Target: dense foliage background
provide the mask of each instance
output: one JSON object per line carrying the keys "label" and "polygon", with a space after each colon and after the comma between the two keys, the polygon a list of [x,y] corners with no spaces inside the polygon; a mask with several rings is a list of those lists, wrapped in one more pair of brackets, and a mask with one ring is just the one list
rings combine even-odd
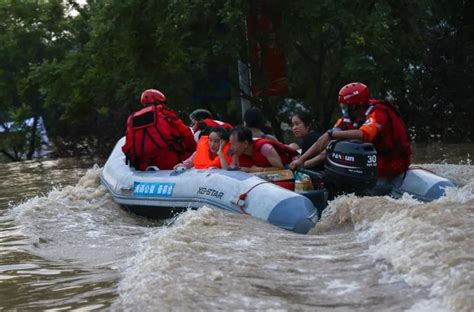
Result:
{"label": "dense foliage background", "polygon": [[[257,14],[263,0],[156,0],[88,1],[86,5],[79,5],[74,1],[51,0],[47,1],[0,1],[0,123],[43,116],[56,155],[60,156],[90,153],[107,154],[118,138],[124,133],[126,116],[138,108],[139,96],[144,89],[158,88],[168,96],[170,106],[186,120],[188,112],[200,107],[211,109],[222,119],[236,124],[240,122],[240,88],[237,62],[250,63],[246,21]],[[474,4],[468,0],[372,0],[311,1],[305,0],[281,1],[266,0],[266,13],[279,22],[277,39],[286,57],[289,93],[286,97],[243,95],[255,105],[263,108],[278,134],[279,122],[289,120],[282,107],[290,102],[300,102],[310,109],[321,127],[328,128],[337,114],[337,92],[342,85],[352,81],[361,81],[369,85],[373,97],[389,99],[400,108],[413,140],[459,142],[474,141]],[[31,156],[38,142],[34,126],[14,135],[0,132],[0,153],[12,160]],[[262,32],[252,39],[265,43],[272,34]],[[252,75],[256,84],[260,75]]]}

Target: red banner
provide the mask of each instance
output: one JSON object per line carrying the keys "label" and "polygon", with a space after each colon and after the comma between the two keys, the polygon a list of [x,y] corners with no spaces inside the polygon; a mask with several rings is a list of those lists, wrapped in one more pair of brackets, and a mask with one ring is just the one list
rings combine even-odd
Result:
{"label": "red banner", "polygon": [[268,96],[286,96],[288,93],[288,87],[286,61],[285,55],[277,36],[277,31],[281,24],[281,15],[270,15],[267,9],[266,1],[263,1],[256,15],[250,16],[247,20],[247,29],[250,52],[252,82],[251,80],[253,96],[261,96],[266,94]]}

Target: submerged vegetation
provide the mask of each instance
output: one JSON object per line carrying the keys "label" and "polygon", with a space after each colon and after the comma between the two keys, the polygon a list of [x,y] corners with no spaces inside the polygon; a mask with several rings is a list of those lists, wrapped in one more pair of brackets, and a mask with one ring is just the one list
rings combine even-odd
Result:
{"label": "submerged vegetation", "polygon": [[[19,129],[24,119],[43,117],[55,156],[87,154],[105,154],[124,132],[126,116],[138,107],[138,97],[143,89],[158,88],[167,95],[170,107],[176,110],[183,119],[195,108],[204,107],[217,113],[221,119],[239,124],[241,96],[265,110],[278,136],[279,124],[289,118],[282,108],[290,98],[310,109],[321,127],[329,127],[337,113],[337,90],[350,80],[368,83],[374,97],[388,99],[398,106],[414,140],[419,141],[443,140],[450,142],[474,141],[474,38],[474,4],[469,0],[375,1],[290,1],[158,0],[88,1],[84,6],[72,1],[53,0],[48,1],[1,1],[0,9],[0,124],[13,121]],[[273,95],[265,71],[265,55],[260,51],[260,67],[252,58],[251,47],[277,45],[285,59],[284,68],[288,93]],[[0,133],[0,153],[9,160],[29,158],[40,143],[35,127],[24,127],[20,132]],[[252,79],[253,93],[246,92],[239,83],[238,61],[244,64],[252,64]],[[263,14],[274,27],[271,31],[263,26],[249,34],[248,25],[259,25]]]}

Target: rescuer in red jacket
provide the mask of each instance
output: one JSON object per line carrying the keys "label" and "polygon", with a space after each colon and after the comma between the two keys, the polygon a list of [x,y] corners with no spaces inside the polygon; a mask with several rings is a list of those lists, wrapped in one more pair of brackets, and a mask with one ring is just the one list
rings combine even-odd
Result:
{"label": "rescuer in red jacket", "polygon": [[143,108],[131,115],[128,119],[127,124],[126,141],[122,149],[126,156],[126,160],[128,164],[138,170],[145,170],[150,167],[156,167],[160,169],[173,169],[174,166],[186,159],[194,152],[196,145],[191,129],[184,124],[177,116],[175,112],[170,109],[166,106],[167,98],[161,91],[153,89],[148,89],[142,93],[140,101]]}
{"label": "rescuer in red jacket", "polygon": [[393,105],[385,101],[370,99],[368,87],[361,83],[355,82],[345,85],[339,92],[338,98],[343,115],[336,123],[334,127],[330,129],[323,135],[299,159],[295,160],[288,166],[292,169],[301,168],[311,168],[323,163],[325,158],[325,148],[332,139],[355,139],[372,143],[377,151],[378,177],[392,178],[404,172],[408,169],[412,152],[408,142],[405,126],[398,112]]}

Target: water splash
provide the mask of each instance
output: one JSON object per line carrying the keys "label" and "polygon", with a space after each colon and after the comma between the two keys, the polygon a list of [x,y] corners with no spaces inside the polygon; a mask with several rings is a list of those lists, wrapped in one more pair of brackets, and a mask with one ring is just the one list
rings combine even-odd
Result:
{"label": "water splash", "polygon": [[142,221],[144,225],[149,221],[135,218],[119,208],[105,188],[99,184],[99,176],[101,169],[96,165],[85,173],[76,185],[61,187],[56,186],[46,194],[36,196],[10,209],[10,216],[19,224],[22,235],[28,238],[31,244],[25,246],[30,252],[47,259],[77,262],[83,266],[99,266],[115,268],[133,253],[133,248],[128,247],[133,241],[148,231],[147,227],[137,227]]}
{"label": "water splash", "polygon": [[[357,197],[353,195],[342,196],[331,202],[322,220],[310,235],[296,235],[250,217],[205,207],[197,211],[188,211],[178,217],[171,226],[148,227],[154,223],[130,215],[119,208],[99,182],[100,169],[96,166],[88,171],[76,185],[56,188],[9,209],[9,215],[16,222],[15,230],[30,240],[20,247],[28,250],[28,254],[71,264],[67,269],[85,268],[98,275],[100,271],[119,272],[118,277],[101,276],[110,283],[96,292],[105,290],[111,293],[105,307],[115,300],[111,310],[196,309],[200,310],[227,309],[344,310],[407,310],[414,311],[441,310],[466,311],[474,307],[472,290],[473,236],[473,167],[464,165],[422,165],[455,181],[461,187],[447,190],[447,196],[432,203],[422,203],[406,195],[397,200],[387,197]],[[31,289],[39,291],[35,304],[24,308],[63,307],[74,301],[80,307],[81,298],[88,298],[88,282],[70,296],[66,292],[55,301],[45,302],[41,297],[55,288],[40,288],[32,276]],[[34,262],[18,269],[45,275],[54,273],[55,265],[46,265],[49,271],[41,270],[41,264]],[[81,286],[73,283],[78,276],[71,273],[71,284],[62,284],[60,288]],[[98,280],[89,275],[91,290]],[[57,278],[43,283],[62,282]]]}
{"label": "water splash", "polygon": [[462,187],[446,189],[446,196],[430,203],[419,202],[405,194],[399,201],[386,197],[357,197],[353,195],[340,196],[330,203],[322,221],[316,227],[315,233],[324,233],[348,225],[353,226],[360,241],[369,243],[368,254],[376,263],[387,263],[392,273],[399,276],[409,285],[415,288],[428,290],[428,299],[413,305],[411,311],[425,311],[429,307],[439,310],[470,311],[474,309],[474,291],[472,285],[474,278],[474,168],[467,166],[445,165],[428,165],[430,169],[444,175],[450,176]]}

